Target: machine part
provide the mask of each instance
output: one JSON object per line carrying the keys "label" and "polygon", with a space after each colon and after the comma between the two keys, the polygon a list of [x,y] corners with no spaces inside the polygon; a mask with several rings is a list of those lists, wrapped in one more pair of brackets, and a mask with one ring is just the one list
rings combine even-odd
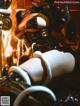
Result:
{"label": "machine part", "polygon": [[32,86],[28,88],[23,91],[19,94],[14,102],[14,105],[12,106],[20,106],[20,104],[24,98],[25,97],[29,96],[31,93],[42,92],[49,94],[53,100],[53,101],[57,101],[57,99],[55,95],[49,88],[42,86]]}
{"label": "machine part", "polygon": [[20,30],[24,29],[27,22],[34,17],[38,15],[38,13],[33,13],[31,14],[30,14],[24,17],[24,19],[22,21],[18,26],[19,30]]}
{"label": "machine part", "polygon": [[40,58],[45,72],[46,70],[47,72],[47,74],[44,84],[48,83],[52,78],[52,75],[51,68],[48,62],[45,57],[44,57],[40,51],[36,52],[34,52],[33,56],[36,57]]}
{"label": "machine part", "polygon": [[11,4],[11,1],[13,0],[0,0],[0,8],[3,9],[8,9]]}
{"label": "machine part", "polygon": [[2,30],[9,30],[12,26],[12,21],[10,17],[10,14],[8,13],[4,13],[0,12],[0,22],[1,20],[3,24],[2,25]]}
{"label": "machine part", "polygon": [[9,30],[12,26],[12,22],[10,17],[3,17],[2,20],[3,24],[2,29],[5,30]]}
{"label": "machine part", "polygon": [[[53,50],[46,52],[41,54],[41,53],[37,51],[35,52],[34,52],[33,56],[36,56],[32,58],[20,65],[20,66],[24,71],[25,69],[25,72],[29,74],[32,80],[35,82],[41,81],[42,83],[42,79],[45,71],[44,69],[46,69],[47,73],[48,74],[45,82],[49,81],[53,76],[54,79],[54,77],[62,75],[65,73],[69,73],[73,71],[75,65],[75,61],[74,57],[71,53],[67,53],[61,52],[57,50]],[[45,73],[45,75],[44,78],[46,75]],[[51,74],[52,72],[52,76]]]}
{"label": "machine part", "polygon": [[[49,25],[49,20],[47,16],[45,14],[41,13],[29,13],[31,14],[26,14],[24,18],[23,16],[23,19],[18,26],[19,31],[18,29],[16,32],[16,36],[20,39],[24,39],[24,42],[25,40],[27,46],[30,47],[32,44],[33,43],[35,42],[36,43],[33,49],[35,50],[33,51],[39,50],[43,52],[53,49],[53,44],[52,40],[53,41],[50,36]],[[18,19],[18,16],[17,17]]]}
{"label": "machine part", "polygon": [[18,74],[22,76],[20,77],[23,77],[24,81],[25,79],[26,84],[31,85],[31,81],[28,74],[24,71],[22,71],[24,70],[19,67],[13,66],[9,69],[9,73],[14,72],[18,73]]}
{"label": "machine part", "polygon": [[[28,84],[26,87],[26,83],[21,80],[16,80],[13,78],[13,73],[12,75],[6,76],[1,78],[0,81],[0,96],[10,96],[10,105],[13,106],[14,101],[19,93],[23,92],[22,91],[28,87]],[[17,77],[15,78],[17,79]]]}
{"label": "machine part", "polygon": [[[19,11],[16,16],[18,25],[18,29],[16,29],[15,35],[20,39],[24,39],[26,43],[26,44],[28,47],[32,45],[32,43],[34,43],[35,41],[36,45],[34,47],[34,51],[38,51],[38,50],[42,52],[45,52],[55,48],[56,44],[57,45],[56,41],[51,37],[55,35],[52,35],[52,31],[54,31],[54,30],[58,32],[60,32],[63,27],[64,27],[65,19],[63,19],[63,15],[57,6],[50,5],[45,7],[44,6],[40,6],[36,7],[34,5],[32,9],[25,10],[23,11]],[[44,2],[48,4],[52,4],[48,2],[54,2],[51,0],[52,1],[47,0],[49,1],[40,1],[44,3]],[[35,2],[36,4],[36,1],[32,1]]]}

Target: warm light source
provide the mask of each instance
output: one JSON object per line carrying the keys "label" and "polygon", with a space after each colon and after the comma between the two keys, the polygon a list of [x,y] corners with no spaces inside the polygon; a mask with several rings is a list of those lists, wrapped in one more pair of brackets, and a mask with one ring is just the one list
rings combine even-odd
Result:
{"label": "warm light source", "polygon": [[4,37],[3,41],[4,47],[4,53],[5,57],[9,57],[12,53],[13,49],[10,43],[11,39],[10,31],[3,31]]}

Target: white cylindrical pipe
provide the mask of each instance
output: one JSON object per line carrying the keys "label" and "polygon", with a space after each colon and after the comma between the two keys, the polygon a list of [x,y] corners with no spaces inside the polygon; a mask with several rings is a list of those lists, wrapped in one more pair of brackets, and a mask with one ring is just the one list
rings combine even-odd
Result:
{"label": "white cylindrical pipe", "polygon": [[48,64],[50,67],[52,72],[52,76],[55,77],[62,74],[72,72],[74,68],[75,64],[75,60],[73,55],[71,53],[67,52],[61,52],[57,50],[53,50],[43,53],[39,52],[41,51],[36,51],[34,54],[35,57],[44,57],[44,58],[48,63]]}
{"label": "white cylindrical pipe", "polygon": [[[57,50],[53,50],[43,53],[39,52],[41,51],[37,51],[33,54],[34,56],[35,57],[30,59],[24,63],[19,66],[26,71],[27,73],[28,71],[28,73],[33,80],[34,82],[41,81],[43,76],[44,71],[46,71],[42,64],[43,61],[45,63],[44,67],[45,66],[47,70],[47,74],[50,74],[48,75],[47,75],[47,79],[45,80],[49,80],[50,78],[51,76],[51,78],[54,77],[61,75],[65,73],[69,73],[72,72],[73,68],[74,69],[75,64],[75,60],[72,54],[71,53],[67,53],[61,52]],[[52,73],[52,77],[51,75]]]}
{"label": "white cylindrical pipe", "polygon": [[30,77],[31,77],[34,82],[41,81],[42,80],[43,72],[44,72],[41,62],[42,61],[38,58],[32,58],[20,65],[20,66],[26,73],[27,71]]}

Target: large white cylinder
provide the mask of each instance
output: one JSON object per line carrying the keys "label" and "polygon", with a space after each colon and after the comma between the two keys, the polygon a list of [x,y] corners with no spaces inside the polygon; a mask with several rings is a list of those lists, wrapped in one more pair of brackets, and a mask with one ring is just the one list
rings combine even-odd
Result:
{"label": "large white cylinder", "polygon": [[[71,53],[67,53],[61,52],[57,50],[52,50],[44,53],[42,53],[39,51],[34,52],[33,56],[35,57],[30,59],[24,63],[20,65],[21,68],[27,72],[28,72],[28,73],[33,80],[34,82],[41,81],[43,76],[44,71],[47,71],[43,69],[45,69],[44,66],[47,67],[46,69],[51,72],[49,73],[50,75],[48,79],[48,80],[52,78],[53,77],[55,77],[63,74],[66,73],[72,72],[72,71],[74,68],[75,64],[75,60],[72,54]],[[43,61],[46,65],[43,66],[42,63]]]}
{"label": "large white cylinder", "polygon": [[44,72],[41,62],[42,61],[38,58],[32,58],[20,65],[20,66],[24,71],[28,72],[28,73],[34,82],[41,81],[42,80],[43,72]]}

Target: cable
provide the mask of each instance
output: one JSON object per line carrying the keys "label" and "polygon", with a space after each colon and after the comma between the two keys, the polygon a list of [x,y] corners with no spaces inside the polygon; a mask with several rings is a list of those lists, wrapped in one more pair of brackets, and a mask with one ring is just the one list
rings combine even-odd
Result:
{"label": "cable", "polygon": [[54,101],[57,101],[55,94],[48,88],[43,86],[32,86],[28,88],[23,91],[19,94],[14,102],[13,106],[20,106],[20,104],[24,97],[30,95],[31,93],[40,92],[44,92],[50,95]]}
{"label": "cable", "polygon": [[44,83],[45,84],[47,84],[52,78],[52,74],[50,66],[48,62],[45,57],[44,57],[40,51],[36,51],[38,52],[34,52],[33,56],[36,57],[40,58],[43,64],[45,65],[42,67],[47,69],[43,71],[47,71],[47,74],[46,79]]}
{"label": "cable", "polygon": [[15,66],[12,66],[9,70],[10,74],[11,72],[15,72],[22,76],[23,78],[26,82],[26,84],[31,85],[31,81],[27,73],[19,67]]}

